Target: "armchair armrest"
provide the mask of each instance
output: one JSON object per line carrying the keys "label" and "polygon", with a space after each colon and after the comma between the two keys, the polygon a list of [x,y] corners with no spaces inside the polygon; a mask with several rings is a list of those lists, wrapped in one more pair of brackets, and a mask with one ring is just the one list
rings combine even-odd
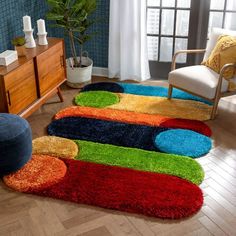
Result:
{"label": "armchair armrest", "polygon": [[184,54],[182,53],[189,54],[194,54],[201,53],[205,53],[206,50],[204,49],[193,49],[191,50],[182,50],[178,51],[174,54],[171,67],[171,71],[176,69],[176,59],[179,54]]}
{"label": "armchair armrest", "polygon": [[216,97],[219,97],[220,92],[221,94],[221,90],[223,79],[224,73],[226,70],[227,69],[231,67],[235,68],[236,71],[236,63],[227,63],[229,64],[225,64],[221,69],[218,82],[216,93]]}
{"label": "armchair armrest", "polygon": [[223,75],[226,69],[229,69],[227,68],[232,67],[236,69],[236,63],[227,63],[229,64],[225,64],[222,68],[220,72],[220,74],[223,78]]}

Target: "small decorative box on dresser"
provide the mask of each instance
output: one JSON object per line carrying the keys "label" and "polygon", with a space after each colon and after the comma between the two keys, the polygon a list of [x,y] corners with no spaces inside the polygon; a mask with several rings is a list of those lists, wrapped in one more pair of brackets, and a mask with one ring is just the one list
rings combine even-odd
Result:
{"label": "small decorative box on dresser", "polygon": [[52,38],[48,38],[48,45],[44,46],[38,46],[32,49],[26,49],[26,57],[19,57],[18,61],[13,63],[8,66],[0,66],[0,113],[8,113],[17,114],[24,118],[30,115],[49,99],[52,96],[57,93],[62,103],[63,99],[59,86],[66,80],[66,69],[65,56],[64,43],[63,39]]}

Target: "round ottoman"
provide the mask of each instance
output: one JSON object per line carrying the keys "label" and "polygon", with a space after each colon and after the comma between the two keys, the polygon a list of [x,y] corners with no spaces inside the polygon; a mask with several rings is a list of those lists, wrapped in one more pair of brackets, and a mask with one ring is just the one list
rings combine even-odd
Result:
{"label": "round ottoman", "polygon": [[27,121],[23,119],[16,115],[0,113],[0,177],[8,174],[12,172],[16,171],[25,165],[31,157],[32,153],[32,138],[31,129]]}

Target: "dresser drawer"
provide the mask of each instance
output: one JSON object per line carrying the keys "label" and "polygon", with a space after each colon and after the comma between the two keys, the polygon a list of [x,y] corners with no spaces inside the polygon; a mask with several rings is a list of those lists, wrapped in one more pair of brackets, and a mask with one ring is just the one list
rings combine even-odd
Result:
{"label": "dresser drawer", "polygon": [[6,95],[7,100],[8,112],[15,114],[19,113],[33,103],[37,98],[36,82],[35,75],[34,65],[33,60],[30,60],[19,68],[6,75],[4,78],[5,89]]}
{"label": "dresser drawer", "polygon": [[45,52],[36,57],[36,62],[38,70],[39,88],[40,92],[40,96],[42,96],[52,89],[58,86],[58,84],[64,80],[65,80],[64,55],[63,43],[61,42],[56,45]]}

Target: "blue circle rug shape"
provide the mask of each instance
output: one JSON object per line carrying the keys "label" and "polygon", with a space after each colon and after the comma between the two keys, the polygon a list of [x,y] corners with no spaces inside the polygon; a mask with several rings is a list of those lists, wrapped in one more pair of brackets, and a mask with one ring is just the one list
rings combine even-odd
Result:
{"label": "blue circle rug shape", "polygon": [[173,130],[168,130],[158,134],[155,138],[155,144],[158,149],[163,152],[168,153],[187,156],[195,158],[202,156],[206,154],[210,151],[212,146],[212,142],[210,138],[208,137],[193,131],[181,129],[175,129]]}

